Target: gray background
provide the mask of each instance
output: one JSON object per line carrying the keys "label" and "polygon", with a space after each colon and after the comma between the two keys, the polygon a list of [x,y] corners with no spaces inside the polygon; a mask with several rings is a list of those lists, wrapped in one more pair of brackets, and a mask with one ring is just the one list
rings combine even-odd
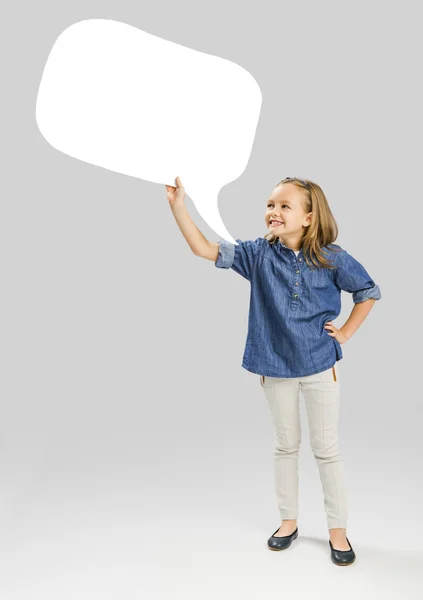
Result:
{"label": "gray background", "polygon": [[[422,591],[422,398],[419,384],[421,321],[420,299],[421,157],[421,22],[418,2],[261,2],[251,5],[240,2],[85,2],[8,2],[2,16],[2,65],[1,322],[0,515],[1,599],[211,598],[263,599],[266,595],[322,593],[325,598],[369,598],[380,592],[387,598],[419,598]],[[168,40],[236,62],[256,77],[264,98],[252,155],[244,175],[219,193],[219,210],[228,229],[235,238],[254,239],[265,234],[265,203],[275,185],[288,174],[315,179],[324,189],[341,231],[337,242],[362,263],[380,287],[383,295],[352,339],[343,345],[340,438],[349,494],[348,536],[357,554],[357,562],[346,570],[331,564],[321,485],[310,447],[304,405],[301,397],[300,511],[298,544],[284,554],[267,551],[266,542],[279,523],[273,484],[273,429],[258,378],[240,367],[247,329],[249,283],[233,271],[224,271],[192,254],[175,222],[163,187],[83,163],[53,149],[42,137],[35,122],[35,102],[44,64],[58,35],[71,24],[90,17],[120,20]],[[219,239],[197,214],[189,197],[185,202],[196,224],[211,242]],[[343,310],[335,325],[341,327],[353,307],[351,295],[342,293]],[[162,145],[175,144],[171,130]]]}

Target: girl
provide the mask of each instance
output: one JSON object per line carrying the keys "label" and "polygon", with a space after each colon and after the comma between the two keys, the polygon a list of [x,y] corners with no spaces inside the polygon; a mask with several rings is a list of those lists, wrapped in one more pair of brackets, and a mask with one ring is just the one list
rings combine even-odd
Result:
{"label": "girl", "polygon": [[[166,186],[167,196],[173,213],[180,229],[195,255],[212,260],[218,268],[230,268],[250,282],[251,286],[248,332],[242,366],[259,377],[260,384],[268,403],[276,434],[276,444],[274,452],[274,471],[277,502],[282,523],[267,541],[271,550],[286,550],[298,536],[298,460],[301,436],[299,405],[300,389],[305,399],[311,445],[318,467],[324,495],[324,505],[327,519],[331,560],[338,565],[348,565],[354,562],[356,555],[346,535],[347,505],[343,461],[338,448],[338,423],[340,392],[339,362],[343,357],[341,347],[356,331],[381,295],[380,290],[361,264],[334,242],[338,233],[338,228],[322,189],[313,181],[286,177],[275,188],[269,198],[264,216],[268,234],[253,241],[236,240],[237,246],[221,239],[216,243],[209,242],[192,221],[184,205],[185,191],[178,176],[174,186]],[[341,309],[341,289],[352,294],[354,307],[346,323],[338,329],[333,323]]]}

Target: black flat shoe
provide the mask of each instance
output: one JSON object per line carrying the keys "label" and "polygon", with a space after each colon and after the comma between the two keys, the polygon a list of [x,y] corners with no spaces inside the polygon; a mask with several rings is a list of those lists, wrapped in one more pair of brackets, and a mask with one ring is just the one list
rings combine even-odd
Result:
{"label": "black flat shoe", "polygon": [[278,528],[272,535],[267,542],[269,549],[274,550],[285,550],[291,545],[292,541],[298,537],[298,526],[296,529],[291,535],[285,536],[275,537],[275,534],[280,530],[280,525]]}
{"label": "black flat shoe", "polygon": [[331,552],[331,560],[337,565],[342,566],[346,566],[351,564],[355,561],[356,557],[355,553],[347,537],[346,539],[351,549],[345,551],[334,549],[330,540],[329,541],[330,548]]}

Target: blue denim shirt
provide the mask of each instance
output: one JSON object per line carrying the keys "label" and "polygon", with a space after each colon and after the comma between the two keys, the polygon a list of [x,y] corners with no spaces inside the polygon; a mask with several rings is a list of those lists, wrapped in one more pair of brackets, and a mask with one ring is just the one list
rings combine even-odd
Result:
{"label": "blue denim shirt", "polygon": [[[278,240],[272,245],[264,237],[244,242],[236,238],[237,246],[223,239],[219,239],[219,251],[215,266],[219,268],[230,268],[250,282],[250,302],[248,322],[248,331],[242,367],[253,373],[278,378],[289,378],[311,375],[330,368],[343,357],[340,343],[324,329],[325,323],[336,320],[341,310],[341,289],[352,294],[353,303],[360,303],[370,298],[381,299],[381,291],[361,264],[343,249],[333,244],[323,247],[324,255],[336,269],[322,268],[312,268],[307,265],[302,250],[297,254]],[[331,251],[331,247],[336,247],[338,252]]]}

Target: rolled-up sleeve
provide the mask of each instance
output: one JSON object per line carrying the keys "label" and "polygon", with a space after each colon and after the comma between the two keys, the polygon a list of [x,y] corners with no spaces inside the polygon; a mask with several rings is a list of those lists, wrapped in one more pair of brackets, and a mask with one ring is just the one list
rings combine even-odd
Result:
{"label": "rolled-up sleeve", "polygon": [[219,247],[217,260],[215,262],[215,266],[219,268],[231,268],[246,279],[251,281],[256,257],[260,247],[262,238],[259,238],[254,241],[250,240],[244,241],[236,238],[237,246],[223,239],[218,240]]}
{"label": "rolled-up sleeve", "polygon": [[351,256],[348,252],[344,251],[341,256],[337,269],[335,271],[335,283],[339,289],[352,293],[353,302],[358,303],[363,302],[368,299],[380,300],[382,296],[381,291],[379,287],[370,276],[361,263]]}

